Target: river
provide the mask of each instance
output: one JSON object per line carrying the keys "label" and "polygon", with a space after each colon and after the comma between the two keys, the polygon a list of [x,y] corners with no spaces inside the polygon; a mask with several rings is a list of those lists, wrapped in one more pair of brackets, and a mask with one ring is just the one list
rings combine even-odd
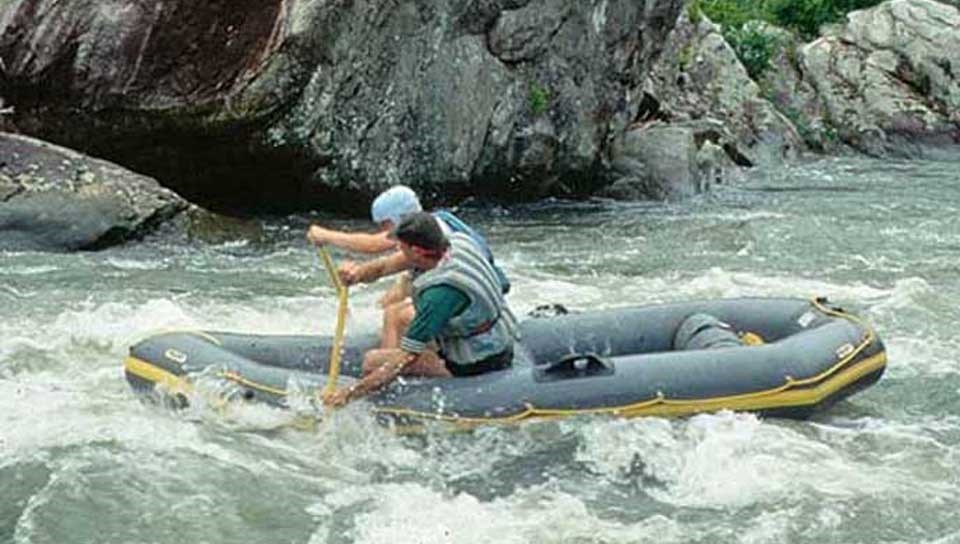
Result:
{"label": "river", "polygon": [[[263,220],[263,240],[208,243],[168,235],[96,253],[0,252],[0,543],[168,543],[266,542],[289,543],[838,543],[960,543],[960,334],[960,162],[943,159],[907,162],[842,157],[753,172],[746,179],[682,203],[545,202],[519,207],[465,210],[464,217],[485,231],[514,285],[510,300],[518,315],[552,301],[581,309],[714,297],[761,296],[824,296],[871,321],[888,347],[889,369],[878,384],[808,421],[761,419],[749,414],[721,413],[682,419],[571,419],[451,434],[400,436],[376,424],[360,402],[337,413],[314,430],[294,429],[290,412],[251,405],[222,413],[201,406],[176,413],[138,400],[126,385],[120,365],[130,344],[160,330],[200,328],[251,332],[331,334],[337,304],[318,257],[303,240],[307,216]],[[353,289],[348,333],[373,330],[379,320],[375,302],[383,284]],[[355,229],[368,224],[333,218],[327,223]]]}

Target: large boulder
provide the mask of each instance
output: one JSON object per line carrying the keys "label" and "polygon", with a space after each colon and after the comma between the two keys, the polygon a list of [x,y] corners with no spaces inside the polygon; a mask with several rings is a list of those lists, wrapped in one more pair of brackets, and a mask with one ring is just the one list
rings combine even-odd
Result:
{"label": "large boulder", "polygon": [[664,52],[648,75],[646,88],[649,106],[645,114],[648,118],[686,124],[695,130],[699,147],[706,143],[727,150],[731,162],[741,165],[775,165],[798,156],[806,147],[795,126],[767,98],[750,76],[717,26],[698,10],[691,8],[682,12],[667,39]]}
{"label": "large boulder", "polygon": [[263,204],[294,210],[337,203],[364,207],[370,195],[392,183],[403,182],[421,189],[427,201],[471,194],[527,198],[564,190],[591,191],[610,178],[603,175],[610,141],[637,118],[643,82],[683,6],[683,0],[643,1],[517,0],[355,1],[299,0],[119,0],[107,3],[96,0],[7,0],[0,4],[0,56],[7,64],[2,76],[4,98],[16,108],[15,122],[22,131],[101,156],[152,175],[190,199],[225,208]]}
{"label": "large boulder", "polygon": [[187,208],[188,203],[171,191],[162,187],[154,180],[105,161],[93,158],[53,144],[16,134],[0,133],[0,250],[61,250],[100,249],[142,236]]}
{"label": "large boulder", "polygon": [[646,194],[661,199],[677,199],[701,192],[700,172],[697,166],[697,149],[694,132],[686,127],[669,125],[662,123],[655,123],[628,131],[616,140],[611,153],[613,167],[620,177],[605,191],[608,196],[624,199],[636,199]]}
{"label": "large boulder", "polygon": [[804,77],[814,85],[824,105],[827,120],[837,131],[843,140],[863,151],[875,154],[915,155],[923,152],[924,145],[953,145],[960,142],[960,9],[930,0],[893,0],[873,8],[848,14],[846,25],[835,35],[819,39],[801,48],[799,58]]}

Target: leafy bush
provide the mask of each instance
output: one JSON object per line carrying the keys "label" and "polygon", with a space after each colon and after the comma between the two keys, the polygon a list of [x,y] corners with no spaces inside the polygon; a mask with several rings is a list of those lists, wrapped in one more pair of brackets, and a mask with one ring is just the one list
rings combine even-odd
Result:
{"label": "leafy bush", "polygon": [[742,28],[744,24],[751,20],[758,20],[795,31],[803,37],[809,39],[816,37],[822,24],[840,21],[850,11],[867,8],[879,4],[882,0],[693,0],[693,7],[724,28]]}
{"label": "leafy bush", "polygon": [[725,28],[738,28],[750,20],[768,20],[762,7],[765,0],[752,1],[748,0],[693,0],[694,11],[705,14],[709,19]]}
{"label": "leafy bush", "polygon": [[873,6],[881,2],[874,0],[765,0],[766,9],[771,15],[774,23],[791,29],[808,39],[818,37],[821,25],[837,22],[843,19],[848,12]]}
{"label": "leafy bush", "polygon": [[729,28],[724,31],[724,35],[752,79],[759,80],[766,70],[771,66],[770,62],[780,43],[779,37],[765,30],[761,22],[755,20],[744,23],[740,28]]}
{"label": "leafy bush", "polygon": [[765,30],[758,22],[763,22],[793,31],[805,39],[812,39],[817,36],[822,25],[840,21],[848,12],[873,6],[882,0],[691,0],[687,14],[699,17],[701,13],[720,26],[725,37],[733,48],[753,79],[759,78],[770,65],[770,60],[779,45],[779,37]]}

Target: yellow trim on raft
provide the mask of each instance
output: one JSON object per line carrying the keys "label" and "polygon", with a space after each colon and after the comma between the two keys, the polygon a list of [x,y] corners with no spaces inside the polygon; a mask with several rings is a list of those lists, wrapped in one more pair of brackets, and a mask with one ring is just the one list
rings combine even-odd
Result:
{"label": "yellow trim on raft", "polygon": [[152,364],[132,356],[128,356],[124,361],[124,370],[128,373],[165,388],[174,394],[189,394],[193,392],[194,388],[192,383],[184,377],[177,376]]}
{"label": "yellow trim on raft", "polygon": [[275,388],[258,383],[243,377],[243,376],[234,372],[227,371],[218,373],[218,377],[224,378],[244,386],[250,388],[280,396],[286,396],[288,391]]}
{"label": "yellow trim on raft", "polygon": [[[675,416],[723,410],[748,411],[795,406],[814,405],[866,375],[884,367],[887,361],[885,352],[881,352],[844,371],[812,388],[801,386],[808,380],[787,382],[779,388],[734,396],[689,400],[672,400],[661,396],[630,405],[574,410],[536,408],[530,404],[525,411],[503,417],[478,418],[447,416],[402,409],[378,408],[373,411],[379,414],[453,423],[459,426],[470,427],[491,424],[510,424],[531,419],[550,419],[583,415],[610,415],[628,418],[646,416]],[[133,357],[128,357],[124,364],[126,371],[164,387],[174,393],[190,394],[194,387],[186,380]],[[278,395],[287,395],[286,391],[261,386],[232,373],[222,373],[222,377]]]}
{"label": "yellow trim on raft", "polygon": [[775,389],[733,396],[687,400],[673,400],[661,396],[630,405],[596,408],[567,410],[563,409],[543,409],[528,405],[525,411],[507,416],[486,418],[449,416],[403,409],[381,408],[373,409],[377,414],[451,423],[465,427],[495,424],[511,424],[532,419],[551,419],[584,415],[610,415],[628,418],[647,416],[676,416],[724,410],[743,411],[756,411],[766,409],[814,405],[866,375],[883,368],[887,361],[885,352],[881,352],[838,374],[833,378],[811,388],[794,389],[798,381],[789,382]]}
{"label": "yellow trim on raft", "polygon": [[[132,356],[128,356],[123,363],[125,371],[147,381],[164,387],[175,393],[190,394],[194,389],[193,385],[187,378],[175,375],[152,364]],[[217,376],[250,388],[280,396],[287,396],[287,391],[271,387],[249,380],[234,372],[225,371],[217,374]]]}

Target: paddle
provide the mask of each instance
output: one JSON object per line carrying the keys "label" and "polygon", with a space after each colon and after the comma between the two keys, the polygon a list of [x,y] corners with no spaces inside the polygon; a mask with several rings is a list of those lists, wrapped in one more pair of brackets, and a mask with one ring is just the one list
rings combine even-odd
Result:
{"label": "paddle", "polygon": [[333,344],[331,350],[329,372],[329,377],[322,394],[326,395],[335,391],[340,371],[340,361],[348,299],[348,289],[341,280],[336,270],[333,262],[325,246],[320,245],[319,252],[331,280],[337,291],[338,297],[338,311]]}

